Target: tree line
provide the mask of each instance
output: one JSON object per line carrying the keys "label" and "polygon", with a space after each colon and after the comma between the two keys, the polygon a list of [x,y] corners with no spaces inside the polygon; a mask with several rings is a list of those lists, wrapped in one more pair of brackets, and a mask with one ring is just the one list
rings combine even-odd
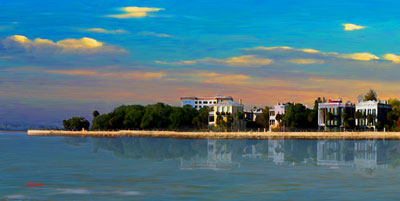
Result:
{"label": "tree line", "polygon": [[[93,118],[91,130],[128,130],[145,129],[150,130],[154,129],[173,130],[181,130],[206,129],[208,125],[208,108],[201,108],[199,111],[188,105],[181,107],[172,106],[162,103],[154,104],[145,106],[139,105],[123,105],[116,108],[110,113],[101,114],[97,111],[93,111]],[[88,129],[89,125],[86,126],[86,122],[77,122],[76,119],[83,117],[72,117],[71,119],[62,121],[66,130],[80,130],[83,128]],[[75,122],[72,127],[69,123]]]}

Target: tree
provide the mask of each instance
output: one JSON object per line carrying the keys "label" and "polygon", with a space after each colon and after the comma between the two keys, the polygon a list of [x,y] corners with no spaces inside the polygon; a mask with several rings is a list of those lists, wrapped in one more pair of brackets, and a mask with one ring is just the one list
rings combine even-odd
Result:
{"label": "tree", "polygon": [[364,101],[377,101],[377,92],[376,94],[375,90],[371,89],[365,94],[362,94],[358,96],[358,99]]}
{"label": "tree", "polygon": [[228,115],[227,118],[227,123],[226,121],[228,128],[229,126],[232,132],[233,129],[233,124],[232,126],[233,122],[233,116],[232,115]]}
{"label": "tree", "polygon": [[93,112],[93,118],[95,118],[101,114],[96,110],[94,111]]}
{"label": "tree", "polygon": [[126,110],[123,122],[123,125],[125,129],[136,129],[140,128],[141,120],[142,122],[142,117],[144,113],[144,107],[140,105],[133,105],[127,107]]}
{"label": "tree", "polygon": [[82,129],[88,130],[90,125],[89,121],[87,120],[83,117],[73,117],[67,120],[63,120],[63,125],[66,130],[84,130]]}
{"label": "tree", "polygon": [[224,121],[222,116],[221,115],[217,115],[216,122],[215,122],[219,127],[220,129],[218,130],[222,131],[222,124]]}
{"label": "tree", "polygon": [[292,129],[303,129],[308,128],[310,127],[310,123],[309,123],[307,118],[312,110],[306,108],[304,105],[300,104],[290,104],[287,107],[285,114],[282,119],[283,121],[283,125],[284,125]]}
{"label": "tree", "polygon": [[281,123],[282,118],[283,120],[282,116],[283,117],[279,112],[275,117],[275,118],[278,122],[279,126]]}
{"label": "tree", "polygon": [[341,118],[343,122],[343,126],[345,130],[350,127],[348,120],[349,120],[349,115],[345,112],[344,111],[341,117]]}
{"label": "tree", "polygon": [[208,124],[209,111],[208,108],[204,107],[205,108],[201,108],[198,112],[198,115],[193,118],[192,123],[194,125],[201,129],[207,128]]}
{"label": "tree", "polygon": [[241,130],[242,121],[244,117],[244,114],[241,112],[237,112],[236,114],[236,118],[239,122],[239,130]]}
{"label": "tree", "polygon": [[368,124],[373,126],[373,121],[374,119],[372,114],[368,114],[367,117],[367,122]]}

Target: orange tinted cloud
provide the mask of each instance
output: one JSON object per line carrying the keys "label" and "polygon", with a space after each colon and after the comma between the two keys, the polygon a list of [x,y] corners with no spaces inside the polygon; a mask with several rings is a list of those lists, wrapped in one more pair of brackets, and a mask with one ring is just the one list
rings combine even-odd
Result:
{"label": "orange tinted cloud", "polygon": [[99,77],[116,78],[120,78],[131,79],[131,78],[143,80],[158,79],[159,79],[166,76],[166,73],[162,72],[144,72],[138,71],[118,72],[105,72],[86,70],[47,70],[44,72],[52,73],[68,75],[78,75]]}
{"label": "orange tinted cloud", "polygon": [[147,17],[149,12],[157,12],[161,10],[165,10],[163,8],[159,8],[141,7],[124,7],[120,9],[125,12],[122,14],[111,15],[107,15],[107,17],[123,19],[128,18],[140,18]]}
{"label": "orange tinted cloud", "polygon": [[163,64],[188,65],[201,64],[208,64],[219,65],[235,67],[258,67],[265,66],[270,64],[274,61],[273,60],[268,58],[261,58],[254,55],[243,55],[243,56],[224,58],[226,59],[207,58],[195,60],[171,62],[159,61],[155,61],[156,63]]}

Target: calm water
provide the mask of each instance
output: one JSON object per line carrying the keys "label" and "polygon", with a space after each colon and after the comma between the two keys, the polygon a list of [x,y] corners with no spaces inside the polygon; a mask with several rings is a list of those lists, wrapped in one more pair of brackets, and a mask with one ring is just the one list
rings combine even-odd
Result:
{"label": "calm water", "polygon": [[[192,140],[133,138],[82,138],[60,137],[29,137],[24,133],[0,133],[0,200],[159,200],[339,200],[397,200],[399,196],[400,178],[400,141],[359,141],[319,140],[310,141],[294,140]],[[43,185],[35,187],[28,187],[27,182]]]}

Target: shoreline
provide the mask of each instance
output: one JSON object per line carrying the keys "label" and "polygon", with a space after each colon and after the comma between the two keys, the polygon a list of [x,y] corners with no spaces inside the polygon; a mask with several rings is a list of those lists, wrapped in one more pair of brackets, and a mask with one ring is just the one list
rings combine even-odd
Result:
{"label": "shoreline", "polygon": [[371,140],[375,139],[377,140],[381,139],[388,140],[400,140],[400,132],[188,132],[166,131],[140,131],[136,130],[104,131],[73,131],[51,130],[27,130],[27,136],[58,136],[81,137],[136,137],[159,138],[195,139],[307,139],[311,140],[320,139],[337,139],[360,140]]}

